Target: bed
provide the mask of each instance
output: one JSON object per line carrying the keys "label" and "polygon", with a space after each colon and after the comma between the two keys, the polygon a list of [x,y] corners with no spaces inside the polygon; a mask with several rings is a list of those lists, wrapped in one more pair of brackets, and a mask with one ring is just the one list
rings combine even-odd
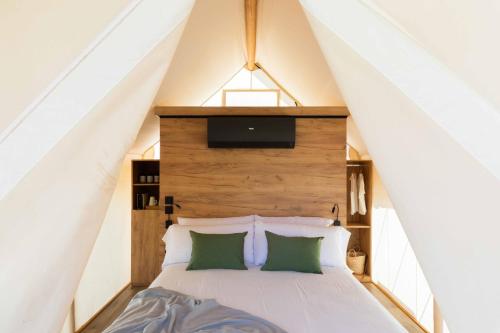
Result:
{"label": "bed", "polygon": [[[179,219],[180,224],[171,226],[163,237],[166,253],[163,263],[162,271],[147,290],[138,294],[108,332],[119,333],[143,332],[142,327],[155,327],[147,332],[227,332],[265,332],[314,333],[328,332],[351,333],[397,333],[406,331],[353,276],[346,264],[346,254],[350,233],[345,228],[332,226],[330,219],[299,217],[271,217],[247,216],[234,218],[210,219]],[[177,329],[170,329],[171,325],[178,325]]]}
{"label": "bed", "polygon": [[212,270],[186,271],[186,263],[167,265],[150,287],[161,287],[203,299],[214,298],[223,305],[239,309],[272,322],[290,333],[302,333],[306,332],[377,333],[407,332],[352,275],[349,270],[335,267],[322,267],[323,274],[309,274],[293,272],[271,272],[261,271],[259,266],[251,265],[247,271],[227,270]]}

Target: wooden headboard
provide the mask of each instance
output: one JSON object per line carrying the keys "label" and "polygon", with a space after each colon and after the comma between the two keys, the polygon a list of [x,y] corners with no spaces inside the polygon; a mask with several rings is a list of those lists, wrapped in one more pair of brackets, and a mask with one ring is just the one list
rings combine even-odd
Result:
{"label": "wooden headboard", "polygon": [[[166,215],[163,210],[164,196],[173,195],[175,202],[181,205],[182,209],[174,208],[174,223],[177,216],[196,217],[222,217],[255,214],[274,216],[292,216],[296,215],[330,217],[332,205],[337,202],[340,207],[340,220],[346,223],[346,123],[347,109],[341,107],[243,108],[156,107],[157,114],[164,117],[160,119],[160,144],[161,148],[160,171],[160,210],[134,210],[132,216],[132,284],[148,286],[159,273],[164,256],[165,245],[161,239],[165,232]],[[243,113],[250,115],[275,115],[296,116],[296,149],[207,149],[207,115],[234,115]],[[359,242],[358,233],[354,233],[351,242]]]}
{"label": "wooden headboard", "polygon": [[208,149],[207,144],[207,118],[160,118],[160,145],[161,149],[160,172],[160,198],[169,195],[174,196],[175,202],[181,205],[182,209],[175,208],[174,224],[177,216],[194,217],[221,217],[257,214],[268,216],[313,216],[332,217],[331,210],[334,203],[339,203],[341,220],[346,222],[346,118],[296,118],[296,149]]}

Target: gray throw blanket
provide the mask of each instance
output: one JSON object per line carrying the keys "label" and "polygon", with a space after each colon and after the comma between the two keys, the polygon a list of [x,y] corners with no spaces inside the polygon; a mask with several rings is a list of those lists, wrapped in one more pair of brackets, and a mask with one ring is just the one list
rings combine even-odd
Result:
{"label": "gray throw blanket", "polygon": [[281,333],[286,331],[263,319],[254,316],[243,311],[220,305],[214,299],[198,300],[193,297],[159,287],[155,287],[139,292],[130,302],[125,310],[103,333],[134,333],[138,332],[149,333],[182,333],[201,332],[205,333],[216,332],[232,333],[245,332]]}

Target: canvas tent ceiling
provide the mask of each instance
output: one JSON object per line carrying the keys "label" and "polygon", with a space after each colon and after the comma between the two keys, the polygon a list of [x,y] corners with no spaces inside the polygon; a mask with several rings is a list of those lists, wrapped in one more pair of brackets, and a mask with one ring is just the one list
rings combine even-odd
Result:
{"label": "canvas tent ceiling", "polygon": [[[0,150],[3,199],[0,203],[0,256],[5,273],[0,276],[3,294],[16,304],[1,303],[0,331],[25,331],[54,332],[60,326],[108,203],[119,163],[131,144],[143,118],[153,102],[169,105],[198,105],[245,64],[243,4],[233,0],[197,1],[176,50],[182,27],[174,28],[186,18],[194,1],[165,0],[111,1],[104,6],[96,1],[56,3],[42,0],[37,7],[6,1],[0,7],[3,54],[2,99],[7,107],[0,117]],[[500,289],[490,278],[500,272],[500,267],[490,262],[500,262],[496,236],[500,228],[492,212],[500,196],[500,156],[497,152],[500,131],[498,81],[500,45],[494,43],[498,29],[499,5],[490,1],[454,1],[338,0],[261,0],[259,14],[257,60],[305,105],[340,105],[346,101],[366,143],[452,332],[500,331],[500,321],[496,310]],[[138,34],[126,35],[135,49],[100,53],[88,46],[115,23],[128,23],[142,35],[149,34],[149,46],[140,42]],[[149,115],[133,148],[139,151],[151,143],[157,130],[156,118]],[[93,55],[97,66],[61,90],[50,82],[71,83],[71,73],[77,73]],[[59,200],[62,193],[76,189],[77,195],[58,212],[49,203]],[[24,113],[30,105],[53,122],[36,121],[28,127],[32,112]],[[56,101],[45,106],[33,102],[45,90]],[[150,8],[134,21],[125,13],[141,5]],[[72,104],[84,89],[94,92],[78,108]],[[78,14],[100,8],[90,21],[82,19]],[[42,61],[30,62],[38,50]],[[36,7],[48,10],[37,17]],[[54,41],[49,49],[42,41]],[[72,62],[74,71],[64,72]],[[24,32],[18,39],[12,31]],[[33,252],[38,255],[38,262],[32,261]],[[17,22],[34,22],[23,27]],[[104,84],[95,92],[96,82]],[[480,237],[470,236],[480,229]],[[68,256],[73,264],[67,270]],[[67,30],[60,31],[66,21]]]}
{"label": "canvas tent ceiling", "polygon": [[[216,0],[212,1],[198,1],[193,8],[182,37],[177,48],[170,68],[157,94],[154,104],[163,105],[201,105],[209,96],[242,67],[245,61],[244,42],[243,5],[238,1]],[[159,121],[151,109],[132,148],[131,153],[141,154],[148,148],[159,141]]]}
{"label": "canvas tent ceiling", "polygon": [[[0,133],[19,116],[20,112],[25,109],[47,90],[53,82],[65,72],[106,27],[110,26],[120,12],[126,9],[131,2],[127,0],[109,0],[104,2],[99,0],[80,1],[76,0],[58,1],[0,1],[0,46],[1,52],[0,71],[0,99],[2,103],[2,112],[0,112]],[[92,20],[87,19],[92,16]]]}
{"label": "canvas tent ceiling", "polygon": [[[215,0],[213,1],[199,1],[195,4],[168,72],[155,99],[155,105],[200,105],[246,64],[244,10],[243,2],[231,0]],[[340,92],[324,58],[299,2],[295,0],[261,0],[258,5],[257,36],[257,61],[266,69],[295,97],[305,106],[345,105]],[[143,125],[135,143],[131,149],[131,153],[142,153],[159,140],[159,120],[151,110]],[[348,142],[362,154],[368,154],[354,123],[348,120]],[[291,27],[287,22],[295,22]],[[296,45],[302,45],[298,50]]]}
{"label": "canvas tent ceiling", "polygon": [[469,1],[446,0],[442,1],[428,0],[413,1],[409,0],[370,0],[382,10],[429,52],[481,95],[500,109],[500,98],[498,80],[500,76],[500,45],[498,41],[498,18],[500,14],[500,2],[487,0]]}
{"label": "canvas tent ceiling", "polygon": [[[5,163],[0,165],[4,197],[0,200],[0,259],[2,266],[0,277],[2,299],[10,300],[0,302],[0,332],[59,332],[95,240],[114,189],[121,162],[134,140],[170,62],[193,2],[189,1],[145,0],[135,4],[100,45],[106,47],[111,43],[113,52],[119,51],[123,45],[136,48],[131,52],[116,61],[107,53],[94,49],[84,58],[101,67],[82,66],[87,69],[82,75],[80,65],[63,78],[57,88],[52,90],[46,100],[58,101],[46,106],[43,102],[29,112],[28,116],[56,120],[48,122],[38,121],[33,135],[19,137],[15,150],[7,150],[6,140],[0,141],[1,160],[15,166],[19,162],[24,163],[24,174],[14,173],[5,168]],[[11,141],[27,122],[25,118],[4,137]],[[3,179],[19,176],[12,189],[3,188]],[[107,92],[104,97],[94,90],[96,84],[104,85]],[[83,99],[68,100],[68,97],[82,92]],[[156,15],[163,17],[150,25],[148,21]],[[78,102],[82,104],[68,106],[67,102]],[[33,139],[32,146],[22,146]],[[54,134],[60,135],[59,140],[54,140]],[[78,84],[74,84],[74,76],[78,77]],[[73,122],[75,116],[81,117],[79,121]],[[137,33],[131,33],[135,26]]]}
{"label": "canvas tent ceiling", "polygon": [[[329,1],[302,1],[319,42],[366,143],[431,287],[453,332],[496,331],[500,329],[500,322],[494,304],[500,291],[486,276],[500,272],[500,267],[491,267],[477,250],[497,253],[496,234],[499,228],[487,207],[495,202],[500,195],[500,155],[492,153],[500,139],[500,116],[486,100],[472,90],[410,37],[374,9],[361,2]],[[471,229],[488,231],[471,240]]]}

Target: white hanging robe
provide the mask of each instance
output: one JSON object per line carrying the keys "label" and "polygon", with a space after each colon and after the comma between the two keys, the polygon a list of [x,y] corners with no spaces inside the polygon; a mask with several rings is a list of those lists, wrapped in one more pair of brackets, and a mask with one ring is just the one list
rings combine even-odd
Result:
{"label": "white hanging robe", "polygon": [[367,211],[366,207],[365,196],[365,190],[364,177],[362,173],[359,173],[358,178],[358,210],[360,215],[365,215]]}
{"label": "white hanging robe", "polygon": [[352,173],[350,177],[350,211],[351,215],[355,215],[358,211],[358,192],[357,179],[356,174]]}

